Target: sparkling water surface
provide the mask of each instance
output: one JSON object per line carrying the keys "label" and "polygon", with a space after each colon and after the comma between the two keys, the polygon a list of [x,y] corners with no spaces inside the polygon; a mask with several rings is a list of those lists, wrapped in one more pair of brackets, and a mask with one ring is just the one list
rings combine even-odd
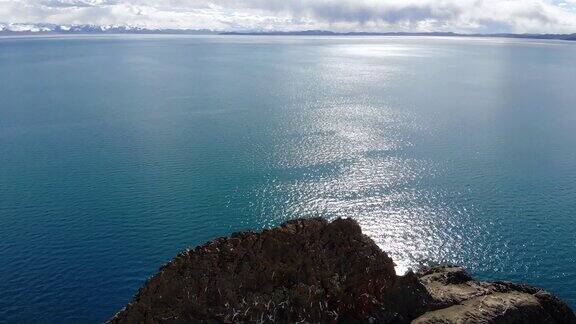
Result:
{"label": "sparkling water surface", "polygon": [[552,41],[446,38],[162,36],[106,36],[98,37],[29,37],[0,39],[0,322],[102,322],[124,306],[146,279],[181,250],[241,229],[261,229],[296,217],[357,218],[365,232],[394,258],[399,273],[423,263],[449,263],[463,265],[480,278],[514,280],[543,287],[576,304],[576,43]]}

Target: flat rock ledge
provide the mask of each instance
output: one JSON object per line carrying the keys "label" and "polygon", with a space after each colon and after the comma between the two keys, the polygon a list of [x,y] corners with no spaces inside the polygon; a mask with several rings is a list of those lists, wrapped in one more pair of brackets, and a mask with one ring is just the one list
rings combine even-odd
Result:
{"label": "flat rock ledge", "polygon": [[357,222],[351,219],[338,219],[330,223],[322,218],[291,220],[276,228],[259,232],[240,232],[226,238],[220,238],[181,253],[144,284],[130,303],[112,318],[108,323],[291,323],[295,322],[320,323],[576,323],[576,316],[566,303],[541,289],[508,282],[478,282],[460,267],[441,267],[424,269],[419,272],[396,276],[392,259],[362,232]]}

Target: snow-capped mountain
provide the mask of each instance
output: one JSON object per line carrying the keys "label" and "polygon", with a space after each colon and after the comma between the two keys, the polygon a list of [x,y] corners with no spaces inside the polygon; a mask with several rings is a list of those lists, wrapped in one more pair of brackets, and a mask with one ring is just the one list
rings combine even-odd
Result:
{"label": "snow-capped mountain", "polygon": [[209,30],[185,30],[163,29],[151,29],[135,26],[105,25],[62,25],[43,23],[32,24],[16,23],[0,23],[0,34],[32,34],[55,33],[61,34],[82,33],[166,33],[199,34],[210,34],[215,33]]}

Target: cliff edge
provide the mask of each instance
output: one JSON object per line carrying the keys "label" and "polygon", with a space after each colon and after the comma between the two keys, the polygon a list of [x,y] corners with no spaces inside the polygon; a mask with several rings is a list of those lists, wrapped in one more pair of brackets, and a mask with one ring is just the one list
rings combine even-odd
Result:
{"label": "cliff edge", "polygon": [[410,273],[400,277],[395,274],[393,261],[369,238],[362,234],[360,226],[353,219],[339,219],[330,223],[321,218],[304,220],[293,220],[273,229],[260,232],[241,232],[226,238],[220,238],[181,253],[144,284],[130,303],[112,318],[108,323],[251,323],[256,322],[407,323],[576,323],[576,317],[568,305],[556,297],[538,288],[506,282],[477,282],[460,267],[442,267],[425,269],[418,274]]}

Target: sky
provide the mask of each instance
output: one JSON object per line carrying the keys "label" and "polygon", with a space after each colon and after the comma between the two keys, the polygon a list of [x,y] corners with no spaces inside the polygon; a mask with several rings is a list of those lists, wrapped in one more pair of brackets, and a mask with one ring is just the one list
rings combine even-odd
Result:
{"label": "sky", "polygon": [[133,26],[149,28],[206,29],[218,31],[289,31],[318,29],[342,32],[351,31],[383,32],[396,31],[418,32],[423,31],[447,31],[465,33],[576,33],[576,0],[0,0],[0,23],[51,23],[63,25],[82,24]]}

